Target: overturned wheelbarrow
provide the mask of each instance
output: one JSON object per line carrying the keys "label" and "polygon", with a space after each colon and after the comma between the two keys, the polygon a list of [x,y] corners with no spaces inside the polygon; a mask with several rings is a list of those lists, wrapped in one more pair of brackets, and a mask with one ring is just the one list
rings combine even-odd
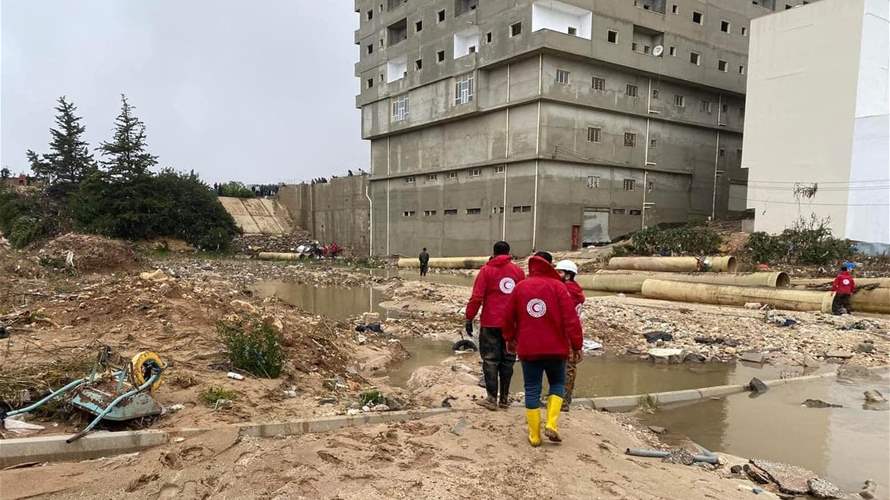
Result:
{"label": "overturned wheelbarrow", "polygon": [[4,417],[9,417],[30,412],[57,398],[65,398],[67,403],[73,407],[96,416],[83,430],[66,440],[68,444],[82,437],[103,420],[119,422],[160,415],[163,408],[150,394],[161,385],[161,375],[167,366],[156,353],[148,351],[140,352],[120,367],[111,366],[111,349],[106,347],[99,354],[95,368],[89,376],[73,381],[33,404],[27,407],[8,412]]}

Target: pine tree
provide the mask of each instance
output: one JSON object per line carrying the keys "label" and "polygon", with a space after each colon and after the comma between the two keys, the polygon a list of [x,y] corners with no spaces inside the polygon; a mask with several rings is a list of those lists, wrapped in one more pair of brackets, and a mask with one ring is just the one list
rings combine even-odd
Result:
{"label": "pine tree", "polygon": [[108,159],[101,161],[112,180],[122,182],[126,182],[149,175],[150,168],[157,164],[157,157],[147,152],[145,125],[133,113],[134,108],[128,103],[126,96],[121,94],[122,104],[121,112],[115,120],[115,129],[112,141],[102,143],[99,148],[103,157]]}
{"label": "pine tree", "polygon": [[57,128],[50,128],[52,139],[49,145],[50,153],[39,155],[30,149],[26,153],[33,171],[36,175],[45,179],[52,185],[63,184],[78,184],[96,169],[93,157],[89,152],[88,143],[82,139],[86,127],[80,123],[81,117],[74,115],[76,107],[63,96],[57,100],[55,123]]}

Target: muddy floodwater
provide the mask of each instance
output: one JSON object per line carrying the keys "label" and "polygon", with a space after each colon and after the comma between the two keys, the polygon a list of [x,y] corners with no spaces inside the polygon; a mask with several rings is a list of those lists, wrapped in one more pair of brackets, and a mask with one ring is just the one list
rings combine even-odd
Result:
{"label": "muddy floodwater", "polygon": [[370,287],[318,287],[311,284],[306,284],[272,280],[260,282],[254,286],[254,292],[261,297],[276,297],[285,302],[297,306],[310,313],[321,315],[334,319],[343,320],[356,316],[368,311],[379,312],[382,318],[386,316],[386,310],[378,304],[387,298],[383,293]]}
{"label": "muddy floodwater", "polygon": [[[884,394],[890,394],[890,381],[885,374],[880,380],[845,382],[832,379],[824,379],[814,382],[778,386],[755,398],[740,394],[681,407],[660,409],[642,418],[646,424],[667,427],[666,440],[678,440],[685,436],[707,448],[745,457],[758,457],[800,465],[820,474],[848,491],[857,492],[865,479],[872,479],[879,483],[879,491],[886,495],[890,484],[890,412],[863,409],[863,391],[876,388]],[[810,408],[800,405],[805,399],[817,399],[844,406],[840,408]]]}

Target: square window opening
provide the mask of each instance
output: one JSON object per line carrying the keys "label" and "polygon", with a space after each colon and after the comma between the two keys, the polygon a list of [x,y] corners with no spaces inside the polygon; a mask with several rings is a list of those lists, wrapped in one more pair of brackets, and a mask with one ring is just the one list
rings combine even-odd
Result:
{"label": "square window opening", "polygon": [[415,61],[415,70],[422,70],[423,66],[423,64],[422,59],[418,59],[416,60]]}
{"label": "square window opening", "polygon": [[416,21],[414,26],[415,28],[415,32],[419,32],[422,31],[423,27],[423,25],[422,20],[417,20],[419,21]]}
{"label": "square window opening", "polygon": [[605,79],[598,77],[592,77],[592,86],[593,90],[602,91],[606,90],[605,89]]}
{"label": "square window opening", "polygon": [[719,60],[718,61],[718,70],[722,72],[727,72],[728,65],[727,61]]}
{"label": "square window opening", "polygon": [[588,176],[587,179],[587,188],[590,189],[595,189],[600,188],[600,177],[598,176]]}
{"label": "square window opening", "polygon": [[624,191],[633,191],[635,188],[635,180],[633,179],[624,179],[623,181],[623,185]]}
{"label": "square window opening", "polygon": [[681,95],[675,95],[675,103],[674,101],[675,106],[682,108],[685,107],[685,96]]}
{"label": "square window opening", "polygon": [[443,50],[439,50],[441,51],[437,51],[436,58],[437,56],[437,62],[441,63],[442,62],[445,60],[445,51]]}
{"label": "square window opening", "polygon": [[597,127],[588,127],[587,132],[587,141],[593,143],[601,143],[601,128]]}
{"label": "square window opening", "polygon": [[473,168],[469,170],[469,177],[476,177],[481,176],[482,170],[481,168]]}
{"label": "square window opening", "polygon": [[492,41],[492,32],[487,32],[486,35],[485,40],[486,38],[486,43],[490,44]]}
{"label": "square window opening", "polygon": [[669,49],[669,55],[672,56],[676,56],[677,54],[677,50],[675,46],[670,46]]}
{"label": "square window opening", "polygon": [[638,97],[638,89],[637,85],[627,84],[626,89],[626,93],[628,97]]}
{"label": "square window opening", "polygon": [[455,81],[455,105],[467,104],[473,101],[474,97],[474,75],[471,73],[458,77]]}
{"label": "square window opening", "polygon": [[690,52],[690,63],[697,65],[700,65],[701,59],[701,55],[698,53],[694,52]]}
{"label": "square window opening", "polygon": [[692,16],[692,21],[697,24],[702,25],[703,23],[703,14],[699,12],[695,11],[693,11]]}
{"label": "square window opening", "polygon": [[607,41],[610,43],[617,44],[618,42],[618,32],[613,30],[608,30],[607,35]]}
{"label": "square window opening", "polygon": [[569,84],[570,72],[562,69],[556,69],[556,75],[555,79],[557,84],[567,85]]}
{"label": "square window opening", "polygon": [[635,142],[636,134],[631,132],[625,132],[624,137],[624,145],[627,147],[635,147]]}
{"label": "square window opening", "polygon": [[476,215],[481,214],[481,208],[467,208],[466,210],[466,214],[469,215]]}
{"label": "square window opening", "polygon": [[725,20],[721,20],[720,30],[725,33],[731,33],[731,24],[730,22]]}
{"label": "square window opening", "polygon": [[515,23],[510,26],[510,36],[513,37],[520,35],[522,32],[522,22],[517,22],[519,23]]}
{"label": "square window opening", "polygon": [[437,22],[441,23],[445,21],[446,17],[446,11],[447,10],[443,9],[437,12]]}

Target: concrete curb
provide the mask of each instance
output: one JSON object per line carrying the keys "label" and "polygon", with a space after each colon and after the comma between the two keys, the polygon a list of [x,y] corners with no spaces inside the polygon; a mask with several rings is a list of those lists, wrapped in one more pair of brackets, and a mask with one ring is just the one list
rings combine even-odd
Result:
{"label": "concrete curb", "polygon": [[400,422],[445,414],[454,411],[449,408],[438,408],[426,410],[385,412],[352,416],[336,416],[301,419],[289,422],[267,423],[247,423],[211,428],[189,428],[165,430],[149,430],[114,432],[94,432],[70,444],[64,442],[70,435],[58,435],[0,440],[0,468],[29,462],[66,461],[88,459],[137,451],[168,443],[173,437],[189,437],[216,431],[236,429],[242,435],[257,437],[270,437],[325,432],[342,428],[393,422]]}

